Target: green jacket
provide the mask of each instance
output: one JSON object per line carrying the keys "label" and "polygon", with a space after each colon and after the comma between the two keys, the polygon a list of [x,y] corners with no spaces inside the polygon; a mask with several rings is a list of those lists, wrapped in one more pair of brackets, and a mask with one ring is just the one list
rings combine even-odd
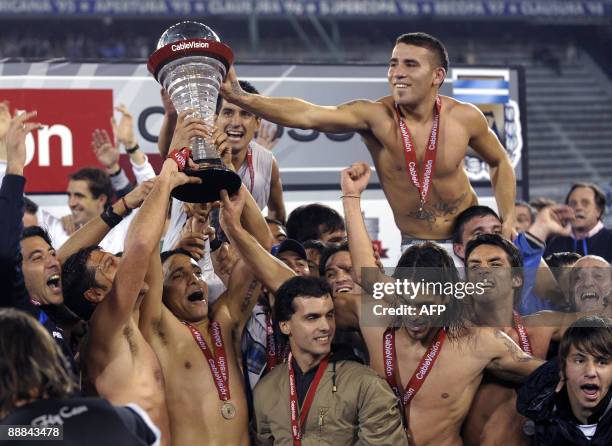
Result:
{"label": "green jacket", "polygon": [[[332,392],[333,365],[330,361],[319,385],[307,418],[302,439],[302,446],[322,445],[339,446],[357,445],[396,446],[408,445],[407,437],[402,425],[399,402],[385,381],[371,369],[354,361],[337,361],[336,366],[336,392]],[[254,405],[255,411],[254,424],[256,444],[261,445],[293,446],[289,405],[289,390],[288,367],[286,363],[278,366],[258,383],[254,391]]]}

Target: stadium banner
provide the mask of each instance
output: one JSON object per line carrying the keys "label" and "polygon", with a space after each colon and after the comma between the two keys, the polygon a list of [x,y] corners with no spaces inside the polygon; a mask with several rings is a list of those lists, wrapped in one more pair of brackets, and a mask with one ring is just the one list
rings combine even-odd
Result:
{"label": "stadium banner", "polygon": [[[69,213],[65,194],[69,173],[86,166],[99,166],[91,148],[91,136],[94,129],[99,128],[111,132],[110,117],[120,118],[120,114],[113,111],[113,106],[123,103],[134,117],[138,142],[156,169],[162,164],[157,147],[157,137],[164,114],[160,96],[160,87],[149,74],[144,63],[78,63],[62,62],[44,63],[0,62],[0,100],[9,100],[11,112],[18,110],[36,110],[43,127],[32,132],[27,141],[26,189],[31,198],[45,209],[58,217]],[[354,162],[363,160],[371,163],[371,158],[359,135],[353,132],[344,134],[328,134],[310,130],[297,130],[276,126],[281,138],[272,151],[279,163],[287,212],[302,204],[320,202],[342,211],[339,189],[340,171]],[[449,71],[440,93],[471,102],[482,110],[492,129],[505,147],[516,172],[518,197],[526,197],[526,162],[524,88],[521,68],[455,67]],[[390,93],[384,65],[236,65],[240,79],[248,80],[263,94],[274,96],[295,96],[320,105],[334,105],[360,98],[375,100]],[[369,189],[364,193],[362,204],[370,236],[378,248],[385,266],[392,266],[400,254],[401,236],[374,171]],[[464,165],[481,204],[494,206],[486,164],[468,152]],[[130,176],[129,161],[124,153],[121,163]]]}
{"label": "stadium banner", "polygon": [[612,1],[547,0],[361,0],[160,0],[1,0],[0,5],[0,16],[22,16],[26,14],[32,16],[115,16],[136,17],[140,16],[169,18],[176,17],[202,18],[210,16],[238,16],[243,17],[255,14],[259,16],[281,17],[289,15],[300,17],[316,16],[321,17],[417,17],[450,18],[458,17],[509,18],[599,18],[612,16]]}
{"label": "stadium banner", "polygon": [[[20,63],[0,62],[0,100],[9,99],[11,110],[38,110],[38,120],[45,126],[28,137],[28,153],[27,176],[38,180],[28,182],[27,193],[63,193],[66,189],[68,172],[97,163],[91,150],[91,133],[97,128],[109,130],[113,104],[125,104],[135,119],[140,145],[156,167],[160,162],[156,143],[164,112],[161,104],[160,87],[148,73],[144,64],[113,63]],[[335,105],[359,98],[375,100],[390,93],[386,77],[386,67],[366,65],[237,65],[237,72],[242,79],[249,80],[263,94],[273,96],[294,96],[320,105]],[[472,102],[483,111],[491,127],[505,147],[516,171],[520,197],[527,195],[522,191],[525,162],[524,114],[518,68],[451,67],[440,93]],[[281,138],[273,150],[278,161],[285,190],[339,190],[339,174],[342,169],[357,161],[372,161],[359,135],[354,132],[342,134],[329,134],[311,130],[290,129],[276,126]],[[478,158],[469,153],[465,160],[466,171],[474,186],[488,188],[489,178],[487,166]],[[371,181],[374,188],[379,188],[378,179],[375,173]]]}

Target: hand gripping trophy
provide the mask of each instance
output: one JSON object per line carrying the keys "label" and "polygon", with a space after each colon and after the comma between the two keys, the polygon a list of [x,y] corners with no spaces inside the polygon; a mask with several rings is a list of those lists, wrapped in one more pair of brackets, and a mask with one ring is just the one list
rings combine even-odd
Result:
{"label": "hand gripping trophy", "polygon": [[[199,22],[183,21],[170,27],[163,33],[158,42],[156,51],[149,57],[148,68],[155,78],[169,94],[178,113],[190,109],[195,111],[189,116],[201,118],[209,123],[213,123],[217,99],[221,83],[233,61],[233,54],[231,49],[220,41],[219,37],[207,26]],[[190,143],[193,158],[199,169],[185,169],[186,174],[202,178],[202,184],[188,184],[175,188],[171,195],[182,201],[196,203],[215,201],[220,199],[219,190],[226,189],[230,195],[237,191],[241,184],[241,179],[237,174],[224,166],[213,144],[200,137],[196,137]]]}

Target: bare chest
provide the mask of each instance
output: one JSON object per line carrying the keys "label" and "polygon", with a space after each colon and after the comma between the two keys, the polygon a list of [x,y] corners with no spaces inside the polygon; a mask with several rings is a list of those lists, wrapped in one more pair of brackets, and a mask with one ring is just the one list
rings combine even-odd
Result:
{"label": "bare chest", "polygon": [[92,350],[96,345],[89,344],[87,354],[87,378],[94,387],[99,395],[106,397],[113,402],[132,399],[134,401],[144,401],[148,399],[157,399],[159,395],[163,395],[164,379],[161,367],[156,355],[137,328],[131,324],[124,328],[120,340],[114,345],[112,350],[103,354]]}
{"label": "bare chest", "polygon": [[[380,131],[375,131],[376,140],[369,144],[378,172],[388,175],[408,175],[409,171],[408,165],[413,159],[419,172],[423,169],[427,154],[432,152],[427,150],[432,138],[432,130],[433,122],[415,124],[411,123],[406,124],[407,133],[402,133],[396,120],[389,119]],[[467,133],[459,123],[450,119],[445,120],[443,115],[438,129],[433,178],[443,178],[451,175],[462,168],[469,140]],[[415,158],[406,155],[407,147],[414,153]]]}

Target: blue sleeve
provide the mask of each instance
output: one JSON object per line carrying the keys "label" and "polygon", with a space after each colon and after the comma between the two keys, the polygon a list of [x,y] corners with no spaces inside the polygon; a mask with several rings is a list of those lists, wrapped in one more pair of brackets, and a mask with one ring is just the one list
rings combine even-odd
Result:
{"label": "blue sleeve", "polygon": [[4,284],[0,295],[0,307],[13,307],[24,310],[38,318],[38,309],[30,303],[29,296],[26,290],[21,266],[22,258],[20,247],[20,240],[23,229],[24,197],[25,177],[17,175],[4,175],[0,189],[0,283]]}
{"label": "blue sleeve", "polygon": [[532,292],[535,285],[538,268],[541,262],[544,251],[543,247],[537,247],[530,243],[524,233],[519,233],[517,237],[514,241],[514,244],[518,249],[523,259],[523,286],[519,311],[521,315],[529,315],[544,310],[551,310],[553,307],[550,301],[541,299]]}

